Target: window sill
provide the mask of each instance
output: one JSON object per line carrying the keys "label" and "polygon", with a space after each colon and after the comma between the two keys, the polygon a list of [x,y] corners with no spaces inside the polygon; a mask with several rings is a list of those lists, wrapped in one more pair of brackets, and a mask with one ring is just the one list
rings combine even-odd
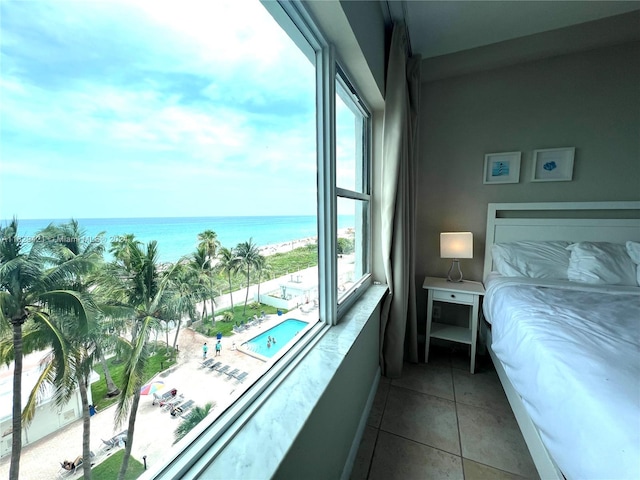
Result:
{"label": "window sill", "polygon": [[[349,415],[356,424],[348,427],[344,434],[349,445],[357,433],[359,418],[365,410],[370,390],[378,372],[379,316],[381,302],[387,291],[387,286],[374,285],[370,287],[345,315],[341,323],[322,332],[288,365],[284,368],[250,405],[245,405],[225,430],[216,432],[216,422],[203,430],[187,436],[185,448],[173,460],[146,472],[140,479],[215,478],[273,478],[279,472],[286,471],[291,463],[288,453],[304,447],[305,439],[310,436],[316,440],[324,434],[313,430],[316,424],[327,425],[334,421],[344,425],[345,416],[331,406],[336,403],[352,410]],[[350,389],[353,381],[361,383],[358,394],[344,390],[341,377],[346,377]],[[344,458],[339,460],[335,468],[344,467],[349,452],[338,445]],[[321,442],[308,448],[333,448]],[[322,412],[328,408],[332,418],[324,418]],[[328,456],[323,456],[322,463],[326,468]],[[351,397],[343,400],[342,395]]]}

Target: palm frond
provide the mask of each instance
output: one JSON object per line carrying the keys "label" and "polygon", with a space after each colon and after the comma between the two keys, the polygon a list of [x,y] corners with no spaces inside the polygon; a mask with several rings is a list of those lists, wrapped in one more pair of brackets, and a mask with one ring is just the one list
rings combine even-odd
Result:
{"label": "palm frond", "polygon": [[56,375],[54,362],[46,360],[52,360],[53,354],[50,352],[41,364],[45,366],[40,373],[35,385],[29,395],[22,413],[22,421],[27,425],[32,421],[35,414],[35,409],[37,405],[42,398],[52,386]]}
{"label": "palm frond", "polygon": [[157,320],[150,316],[146,316],[141,323],[134,341],[131,345],[130,356],[126,365],[120,397],[116,410],[115,417],[115,421],[117,425],[121,425],[125,420],[131,406],[133,395],[139,395],[142,385],[144,370],[149,355],[148,348],[148,339],[153,326]]}

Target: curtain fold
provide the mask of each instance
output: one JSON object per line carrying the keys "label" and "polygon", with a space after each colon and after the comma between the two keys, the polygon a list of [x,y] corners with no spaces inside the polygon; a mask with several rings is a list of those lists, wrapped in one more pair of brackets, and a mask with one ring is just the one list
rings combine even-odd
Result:
{"label": "curtain fold", "polygon": [[395,23],[393,29],[387,70],[383,136],[382,195],[381,203],[382,251],[386,280],[390,290],[383,306],[381,324],[380,363],[383,375],[392,378],[400,377],[405,353],[408,361],[418,362],[415,268],[415,222],[416,200],[417,131],[419,108],[421,56],[408,57],[407,31],[404,23]]}

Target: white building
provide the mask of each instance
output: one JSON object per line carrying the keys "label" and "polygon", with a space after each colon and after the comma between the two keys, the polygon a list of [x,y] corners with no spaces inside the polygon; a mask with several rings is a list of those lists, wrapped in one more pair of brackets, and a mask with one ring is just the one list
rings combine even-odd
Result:
{"label": "white building", "polygon": [[[28,426],[23,424],[22,435],[22,442],[23,446],[34,442],[52,433],[82,417],[82,404],[79,389],[75,391],[68,403],[62,407],[56,406],[53,396],[54,388],[48,388],[37,403],[36,410],[33,420]],[[14,366],[13,362],[9,367],[5,366],[0,367],[0,457],[11,454],[12,431],[13,379]],[[23,363],[22,388],[22,402],[24,407],[35,384],[41,372],[42,366],[46,353],[40,352],[25,356]],[[89,384],[99,380],[99,375],[93,371]],[[87,392],[90,404],[92,403],[91,390],[90,387]]]}

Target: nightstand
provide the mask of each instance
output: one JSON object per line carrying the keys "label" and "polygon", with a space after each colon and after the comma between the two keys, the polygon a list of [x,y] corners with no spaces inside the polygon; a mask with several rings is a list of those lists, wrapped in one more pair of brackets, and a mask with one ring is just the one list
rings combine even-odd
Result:
{"label": "nightstand", "polygon": [[[450,282],[442,278],[426,277],[423,283],[423,289],[428,290],[425,358],[425,362],[428,362],[430,339],[435,338],[471,345],[471,358],[470,371],[474,374],[475,367],[476,345],[478,327],[480,298],[484,295],[485,291],[482,283],[469,281],[457,282]],[[433,301],[465,305],[469,305],[469,327],[463,327],[434,322],[432,321],[433,307]]]}

